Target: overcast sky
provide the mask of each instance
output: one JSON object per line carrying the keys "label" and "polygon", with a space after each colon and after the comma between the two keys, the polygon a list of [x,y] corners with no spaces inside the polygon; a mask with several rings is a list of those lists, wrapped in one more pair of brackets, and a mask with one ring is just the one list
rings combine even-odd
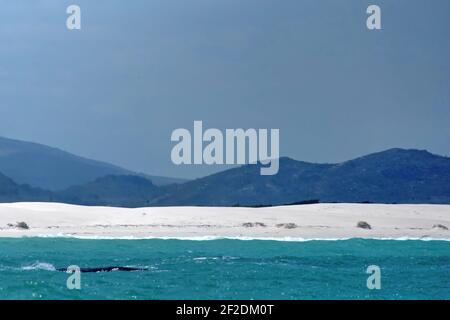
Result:
{"label": "overcast sky", "polygon": [[[325,0],[140,0],[51,1],[47,0],[1,1],[0,13],[0,135],[54,146],[79,155],[120,165],[130,169],[153,174],[183,177],[198,177],[222,168],[191,166],[177,167],[170,161],[171,133],[176,128],[192,128],[194,120],[202,120],[204,127],[229,128],[280,128],[280,154],[297,159],[316,162],[337,162],[393,147],[425,149],[443,155],[450,155],[450,0],[345,1]],[[369,31],[366,27],[366,9],[369,4],[379,4],[382,10],[382,31]],[[65,8],[71,4],[79,4],[82,11],[82,30],[67,31]]]}

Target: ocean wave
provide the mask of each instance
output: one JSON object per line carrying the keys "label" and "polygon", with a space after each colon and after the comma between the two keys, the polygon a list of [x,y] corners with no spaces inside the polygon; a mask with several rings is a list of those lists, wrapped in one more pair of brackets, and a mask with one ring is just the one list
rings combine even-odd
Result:
{"label": "ocean wave", "polygon": [[53,264],[45,262],[36,262],[29,265],[25,265],[18,267],[19,266],[4,265],[0,264],[0,271],[29,271],[38,270],[53,271],[57,271],[56,267]]}
{"label": "ocean wave", "polygon": [[23,238],[64,238],[86,240],[163,240],[174,240],[197,241],[229,240],[252,241],[252,240],[263,241],[297,242],[320,241],[343,241],[355,239],[372,240],[418,241],[446,241],[450,242],[450,238],[415,237],[353,237],[331,238],[313,238],[291,237],[258,237],[236,236],[195,236],[191,237],[175,236],[149,236],[145,237],[125,236],[111,236],[89,235],[63,234],[44,234],[32,236],[23,236]]}
{"label": "ocean wave", "polygon": [[37,262],[30,265],[21,267],[20,269],[29,271],[30,270],[39,270],[52,271],[56,271],[56,270],[55,266],[50,263],[42,262]]}

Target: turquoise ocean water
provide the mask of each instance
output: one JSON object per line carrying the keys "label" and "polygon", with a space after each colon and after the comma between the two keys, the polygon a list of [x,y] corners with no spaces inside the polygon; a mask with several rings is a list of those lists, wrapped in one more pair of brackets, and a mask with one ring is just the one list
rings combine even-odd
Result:
{"label": "turquoise ocean water", "polygon": [[[9,239],[0,239],[0,299],[450,299],[450,241],[386,240],[367,240],[357,239],[334,241],[321,241],[317,240],[300,242],[248,240],[215,240],[203,241],[150,239],[146,240],[87,240],[63,238],[31,238]],[[69,290],[66,286],[67,274],[54,269],[75,265],[82,267],[121,266],[147,267],[148,271],[125,272],[119,271],[81,274],[81,290]],[[366,283],[367,279],[366,268],[370,265],[378,265],[381,269],[381,290],[368,290]]]}

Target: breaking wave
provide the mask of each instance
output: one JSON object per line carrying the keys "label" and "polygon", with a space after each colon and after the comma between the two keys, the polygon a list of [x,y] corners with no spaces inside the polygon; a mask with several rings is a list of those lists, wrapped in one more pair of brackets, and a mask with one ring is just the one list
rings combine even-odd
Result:
{"label": "breaking wave", "polygon": [[21,267],[20,269],[23,270],[39,270],[52,271],[56,271],[56,270],[55,266],[49,263],[43,262],[37,262],[30,265]]}
{"label": "breaking wave", "polygon": [[354,237],[332,238],[313,238],[291,237],[254,237],[238,236],[234,237],[226,236],[196,236],[192,237],[172,236],[151,236],[145,237],[123,236],[108,236],[88,235],[90,236],[71,234],[44,234],[30,237],[28,236],[23,236],[30,238],[36,237],[37,238],[69,238],[87,240],[150,240],[154,239],[158,240],[175,240],[198,241],[227,240],[233,240],[250,241],[254,240],[263,241],[273,241],[296,242],[319,241],[342,241],[354,239],[379,240],[387,240],[406,241],[410,240],[415,241],[450,241],[450,238],[446,238],[418,237],[387,237],[383,238],[377,237]]}

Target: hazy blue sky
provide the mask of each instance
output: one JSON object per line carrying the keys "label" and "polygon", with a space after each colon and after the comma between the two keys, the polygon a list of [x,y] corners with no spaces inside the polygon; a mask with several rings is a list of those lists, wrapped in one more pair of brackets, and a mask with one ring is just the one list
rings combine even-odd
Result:
{"label": "hazy blue sky", "polygon": [[[192,128],[193,120],[203,120],[205,127],[230,128],[280,128],[281,155],[314,162],[336,162],[392,147],[427,149],[437,154],[450,155],[450,0],[398,0],[394,1],[328,0],[134,0],[54,1],[46,0],[10,1],[0,0],[0,135],[47,144],[87,157],[111,162],[131,169],[159,175],[196,177],[218,169],[194,166],[175,167],[170,160],[170,134],[176,127]],[[82,10],[82,31],[67,31],[65,24],[68,4],[79,4]],[[369,4],[381,5],[383,31],[369,31],[366,27],[366,9]]]}

